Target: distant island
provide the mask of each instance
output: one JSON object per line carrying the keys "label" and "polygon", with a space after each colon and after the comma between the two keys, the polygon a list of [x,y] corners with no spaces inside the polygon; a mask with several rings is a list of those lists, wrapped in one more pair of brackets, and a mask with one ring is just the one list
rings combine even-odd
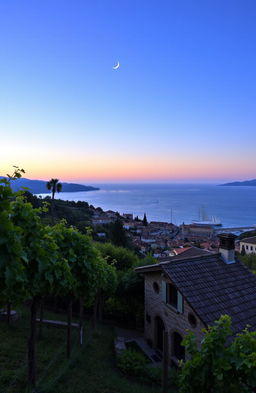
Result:
{"label": "distant island", "polygon": [[[31,193],[36,194],[48,193],[51,192],[47,189],[46,184],[48,182],[41,180],[34,180],[23,178],[12,181],[11,182],[11,186],[13,190],[15,192],[19,190],[23,187],[24,187],[28,188]],[[62,192],[69,192],[90,191],[94,191],[99,190],[99,188],[78,184],[61,182],[62,186]]]}
{"label": "distant island", "polygon": [[229,183],[221,184],[221,186],[256,186],[256,179],[252,179],[254,180],[240,181],[238,181]]}

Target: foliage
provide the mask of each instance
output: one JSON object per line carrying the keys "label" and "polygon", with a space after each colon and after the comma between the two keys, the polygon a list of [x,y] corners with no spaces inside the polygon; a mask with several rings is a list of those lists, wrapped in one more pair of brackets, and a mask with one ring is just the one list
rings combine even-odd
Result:
{"label": "foliage", "polygon": [[246,255],[245,248],[244,244],[243,246],[242,244],[241,255],[242,256]]}
{"label": "foliage", "polygon": [[135,298],[143,301],[144,297],[143,298],[144,288],[144,281],[143,277],[136,273],[133,268],[126,271],[121,275],[119,277],[118,294],[121,298],[126,297],[128,298],[135,297]]}
{"label": "foliage", "polygon": [[150,253],[148,253],[143,259],[139,260],[139,262],[138,266],[142,266],[155,264],[158,263],[157,259],[153,257],[154,256]]}
{"label": "foliage", "polygon": [[60,192],[62,188],[62,184],[59,181],[59,179],[52,179],[46,183],[46,188],[52,192],[51,201],[50,208],[51,206],[51,219],[53,225],[54,223],[54,200],[55,194],[56,192]]}
{"label": "foliage", "polygon": [[142,222],[144,226],[147,226],[148,225],[147,216],[146,218],[146,214],[145,212],[143,218]]}
{"label": "foliage", "polygon": [[[22,298],[27,299],[31,298],[31,313],[30,336],[28,342],[28,387],[35,386],[35,377],[36,373],[35,360],[35,342],[37,302],[38,298],[46,293],[56,293],[60,286],[72,285],[70,272],[65,260],[59,255],[57,246],[41,222],[39,215],[40,209],[33,209],[32,205],[24,200],[22,193],[12,193],[10,189],[10,181],[3,180],[2,193],[3,210],[1,210],[1,215],[5,224],[5,232],[0,233],[2,245],[0,251],[2,255],[0,271],[0,279],[3,285],[1,289],[1,297],[9,303]],[[9,180],[14,180],[21,177],[21,171],[16,168],[13,176],[9,176]]]}
{"label": "foliage", "polygon": [[122,221],[119,219],[116,220],[116,221],[110,224],[109,225],[109,236],[112,243],[117,246],[126,247],[128,246],[129,242],[125,229],[123,227]]}
{"label": "foliage", "polygon": [[21,244],[21,236],[22,238],[21,230],[18,226],[14,224],[11,218],[13,211],[13,199],[21,193],[13,193],[10,185],[10,181],[20,177],[24,170],[15,167],[14,173],[6,178],[0,179],[0,289],[1,287],[0,299],[3,304],[9,302],[15,303],[24,296],[24,281],[25,279],[23,266],[22,264],[26,257],[25,253]]}
{"label": "foliage", "polygon": [[255,274],[256,274],[256,254],[243,254],[245,255],[240,254],[239,257],[240,260]]}
{"label": "foliage", "polygon": [[98,259],[95,271],[96,279],[97,286],[98,290],[101,290],[103,294],[107,294],[108,295],[115,293],[117,285],[117,276],[115,267],[113,265],[109,265],[107,262],[104,258],[100,257]]}
{"label": "foliage", "polygon": [[108,262],[116,267],[117,271],[117,280],[118,282],[116,292],[106,301],[105,310],[107,316],[127,325],[131,327],[139,326],[143,326],[144,298],[144,281],[143,277],[135,272],[134,268],[141,265],[156,263],[156,260],[150,255],[143,259],[139,259],[134,252],[131,251],[124,248],[115,246],[109,243],[95,243],[102,255]]}
{"label": "foliage", "polygon": [[133,264],[129,268],[125,269],[121,272],[119,272],[119,282],[117,291],[119,296],[122,298],[126,297],[130,299],[135,298],[143,303],[144,303],[144,280],[143,276],[134,271],[136,267],[155,264],[158,261],[149,253],[144,259],[139,259],[135,254],[130,251],[125,250],[127,256],[133,256]]}
{"label": "foliage", "polygon": [[72,293],[78,298],[82,298],[87,305],[91,305],[99,289],[108,291],[110,287],[114,290],[116,283],[115,269],[107,264],[95,247],[89,235],[82,234],[75,228],[66,226],[65,222],[62,222],[52,227],[52,234],[63,256],[67,261],[71,270],[74,282]]}
{"label": "foliage", "polygon": [[110,243],[97,243],[99,242],[95,243],[102,256],[108,261],[108,263],[115,266],[117,270],[126,270],[130,268],[134,267],[138,265],[139,261],[138,257],[136,256],[134,252],[125,248],[116,246]]}
{"label": "foliage", "polygon": [[[59,295],[72,294],[88,303],[92,303],[98,292],[114,290],[116,283],[115,269],[104,260],[94,246],[90,237],[82,234],[75,228],[67,228],[63,222],[53,227],[45,226],[41,219],[41,214],[46,211],[45,207],[35,209],[21,193],[12,193],[9,179],[3,179],[0,185],[0,217],[1,221],[0,228],[0,254],[1,258],[0,265],[1,300],[8,303],[23,299],[31,299],[30,309],[31,313],[30,334],[28,342],[28,364],[29,372],[28,387],[35,386],[36,366],[35,347],[36,325],[36,317],[38,300],[45,295]],[[14,175],[9,178],[13,180],[21,175],[19,170],[15,170]]]}
{"label": "foliage", "polygon": [[[90,246],[90,242],[88,238],[73,227],[67,227],[64,221],[63,221],[51,228],[51,234],[59,248],[63,257],[67,262],[72,275],[74,284],[70,290],[70,294],[85,298],[91,296],[91,285],[92,281],[91,276],[93,272],[92,262],[95,256],[93,248]],[[93,299],[94,294],[93,292],[92,297]]]}
{"label": "foliage", "polygon": [[[150,382],[155,384],[157,385],[161,385],[162,381],[162,367],[152,367],[152,365],[146,365],[146,366],[143,373],[142,380],[148,383]],[[174,368],[169,368],[168,371],[168,386],[176,386],[178,382],[178,371]]]}
{"label": "foliage", "polygon": [[46,185],[47,189],[51,191],[52,193],[52,200],[54,200],[55,194],[57,191],[58,193],[60,192],[62,188],[62,184],[59,181],[59,179],[53,179],[53,178],[49,181],[48,181]]}
{"label": "foliage", "polygon": [[23,196],[19,196],[12,204],[12,222],[19,227],[21,235],[21,242],[25,256],[23,259],[23,265],[26,276],[26,289],[27,297],[31,298],[35,296],[42,296],[45,294],[58,294],[68,290],[73,284],[72,277],[67,262],[60,253],[57,245],[51,235],[50,228],[42,225],[40,218],[41,209],[33,209],[32,205],[24,200]]}
{"label": "foliage", "polygon": [[[134,349],[129,348],[125,350],[118,356],[117,363],[118,368],[122,371],[122,373],[128,376],[136,377],[137,379],[149,384],[161,385],[162,381],[162,367],[158,367],[152,366],[152,363],[146,357],[143,353],[138,351]],[[173,368],[168,370],[168,387],[173,386],[177,384],[178,380],[178,375],[177,371]]]}
{"label": "foliage", "polygon": [[240,234],[239,239],[241,240],[245,238],[256,236],[256,230],[251,231],[243,232],[244,233]]}
{"label": "foliage", "polygon": [[117,365],[121,371],[125,374],[129,376],[142,376],[145,369],[145,367],[148,362],[144,355],[141,353],[133,349],[125,349],[119,356],[117,361]]}
{"label": "foliage", "polygon": [[227,341],[232,334],[230,317],[226,315],[220,318],[215,324],[205,331],[205,336],[201,344],[201,348],[197,349],[196,339],[195,335],[190,332],[183,341],[184,346],[191,357],[182,367],[179,381],[180,389],[180,393],[196,393],[200,392],[219,393],[250,393],[256,386],[256,332],[250,332],[246,330],[235,338],[231,344]]}
{"label": "foliage", "polygon": [[112,310],[110,307],[111,302],[108,305],[108,309],[116,319],[126,321],[129,325],[134,327],[143,326],[144,314],[144,281],[143,277],[136,273],[133,268],[132,268],[118,274],[119,277],[118,284],[115,296],[115,302],[112,303]]}
{"label": "foliage", "polygon": [[23,192],[23,196],[27,202],[32,203],[30,204],[34,207],[32,208],[39,208],[43,206],[43,199],[40,197],[36,197],[38,196],[34,195],[30,192],[26,190],[26,191]]}
{"label": "foliage", "polygon": [[[91,219],[93,212],[93,207],[89,207],[88,202],[78,201],[66,201],[59,199],[54,199],[54,214],[55,222],[59,222],[64,218],[68,226],[74,226],[82,232],[86,234],[86,228],[91,225]],[[27,201],[31,203],[34,208],[42,207],[46,202],[49,206],[51,203],[51,199],[49,196],[42,198],[36,196],[27,191],[23,194]],[[41,212],[42,221],[46,224],[52,223],[51,216],[49,209],[48,211]]]}

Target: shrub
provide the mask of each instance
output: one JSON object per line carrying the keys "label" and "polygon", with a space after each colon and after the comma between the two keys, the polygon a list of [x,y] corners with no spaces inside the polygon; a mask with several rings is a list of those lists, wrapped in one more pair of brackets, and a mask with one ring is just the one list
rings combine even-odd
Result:
{"label": "shrub", "polygon": [[[149,383],[153,383],[157,385],[161,385],[162,381],[162,367],[154,367],[153,368],[151,364],[147,364],[149,365],[146,365],[143,371],[143,375],[142,377],[143,381]],[[173,386],[178,384],[178,372],[179,371],[174,368],[169,368],[168,371],[168,386]]]}
{"label": "shrub", "polygon": [[[147,358],[141,353],[133,349],[126,349],[118,358],[117,367],[126,375],[135,377],[146,383],[161,385],[162,377],[162,367],[153,367]],[[170,368],[168,374],[168,386],[175,386],[178,382],[178,372],[174,368]]]}
{"label": "shrub", "polygon": [[190,332],[182,342],[191,357],[187,362],[182,364],[179,382],[179,393],[196,393],[200,392],[219,393],[247,393],[256,391],[256,332],[251,332],[246,329],[235,337],[231,342],[229,341],[232,334],[231,325],[231,319],[228,315],[224,315],[204,332],[205,334],[199,350],[196,339],[194,334]]}
{"label": "shrub", "polygon": [[141,353],[133,349],[127,349],[122,352],[122,353],[118,358],[117,365],[122,372],[127,375],[132,376],[139,376],[143,375],[144,370],[148,362],[144,355]]}

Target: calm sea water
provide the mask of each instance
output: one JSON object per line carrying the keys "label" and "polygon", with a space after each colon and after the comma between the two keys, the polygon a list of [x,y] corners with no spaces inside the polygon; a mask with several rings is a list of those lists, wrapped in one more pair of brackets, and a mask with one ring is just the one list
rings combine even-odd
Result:
{"label": "calm sea water", "polygon": [[132,213],[142,218],[145,212],[149,220],[173,222],[178,225],[184,222],[188,223],[199,218],[199,210],[203,207],[209,217],[214,216],[219,217],[223,225],[228,227],[233,226],[244,226],[256,224],[256,187],[224,187],[215,185],[189,184],[176,185],[172,184],[136,185],[132,184],[98,184],[99,191],[69,193],[60,193],[57,197],[66,200],[85,201],[104,210],[113,210],[122,213]]}

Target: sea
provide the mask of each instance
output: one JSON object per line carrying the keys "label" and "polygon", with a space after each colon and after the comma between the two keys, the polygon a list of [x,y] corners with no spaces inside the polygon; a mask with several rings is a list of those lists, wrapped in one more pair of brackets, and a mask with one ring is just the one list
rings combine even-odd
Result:
{"label": "sea", "polygon": [[[141,218],[146,214],[148,221],[159,221],[172,222],[177,225],[184,223],[189,224],[200,218],[200,212],[204,211],[210,219],[214,216],[219,218],[224,227],[233,227],[252,226],[256,225],[256,187],[238,186],[224,186],[209,184],[94,184],[93,186],[101,188],[97,191],[81,192],[62,192],[55,196],[63,200],[84,201],[95,207],[100,207],[104,210],[110,210],[117,211],[121,214],[126,213],[130,213]],[[43,197],[48,194],[42,194]]]}

